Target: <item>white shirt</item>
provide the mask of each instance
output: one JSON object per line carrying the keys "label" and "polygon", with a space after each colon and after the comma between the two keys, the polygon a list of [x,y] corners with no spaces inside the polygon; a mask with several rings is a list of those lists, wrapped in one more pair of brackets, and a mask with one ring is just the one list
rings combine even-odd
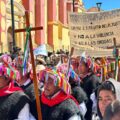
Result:
{"label": "white shirt", "polygon": [[87,108],[85,102],[83,102],[78,106],[80,107],[80,111],[83,117],[84,117],[87,111]]}
{"label": "white shirt", "polygon": [[27,102],[19,113],[18,116],[18,118],[16,119],[13,120],[36,120],[32,115],[30,112],[29,108],[29,104]]}
{"label": "white shirt", "polygon": [[23,84],[24,86],[28,85],[31,81],[30,79],[26,79],[28,80]]}
{"label": "white shirt", "polygon": [[91,99],[93,103],[92,108],[92,112],[94,113],[95,112],[96,114],[97,108],[97,100],[95,94],[95,92],[91,94],[90,99]]}
{"label": "white shirt", "polygon": [[75,115],[71,117],[67,120],[81,120],[81,117],[77,115]]}

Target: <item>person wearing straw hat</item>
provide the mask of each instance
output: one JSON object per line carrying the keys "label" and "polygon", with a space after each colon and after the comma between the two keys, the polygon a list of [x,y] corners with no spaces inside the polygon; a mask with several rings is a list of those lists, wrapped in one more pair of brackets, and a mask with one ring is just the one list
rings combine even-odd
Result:
{"label": "person wearing straw hat", "polygon": [[21,88],[17,87],[14,86],[14,84],[13,80],[15,76],[15,73],[8,68],[2,65],[0,67],[0,120],[19,120],[17,119],[22,120],[35,120],[33,116],[30,116],[29,103],[29,99],[24,93]]}
{"label": "person wearing straw hat", "polygon": [[44,91],[42,92],[40,97],[41,101],[42,116],[43,120],[81,120],[81,113],[80,113],[78,104],[76,100],[70,94],[71,88],[69,84],[67,79],[66,79],[65,75],[53,69],[46,69],[44,72],[43,77],[42,77],[44,80]]}
{"label": "person wearing straw hat", "polygon": [[37,58],[36,56],[35,62],[36,60],[36,65],[46,65],[46,63],[44,59],[44,58],[38,56]]}

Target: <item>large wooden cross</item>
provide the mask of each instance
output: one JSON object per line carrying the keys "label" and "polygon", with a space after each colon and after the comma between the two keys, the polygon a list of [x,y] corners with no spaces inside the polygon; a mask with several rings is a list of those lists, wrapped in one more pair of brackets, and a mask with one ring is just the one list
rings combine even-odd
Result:
{"label": "large wooden cross", "polygon": [[115,79],[118,80],[119,67],[119,50],[116,44],[116,39],[115,38],[113,39],[114,43],[114,51],[112,52],[115,52],[114,55],[116,63],[115,66]]}
{"label": "large wooden cross", "polygon": [[[36,74],[35,64],[33,52],[33,45],[32,44],[31,33],[29,37],[29,42],[30,52],[32,65],[33,71],[33,77],[34,81],[33,79],[35,93],[36,101],[37,110],[38,114],[38,120],[42,120],[41,108],[39,96],[38,87],[37,79]],[[28,12],[26,10],[25,14],[26,18],[26,28],[29,28],[30,27],[29,16]],[[34,27],[33,29],[32,27],[30,31],[42,30],[44,28],[42,27]],[[15,32],[16,33],[22,32],[26,32],[26,29],[16,29]]]}
{"label": "large wooden cross", "polygon": [[108,47],[108,49],[113,49],[115,51],[112,51],[116,53],[113,53],[113,57],[114,57],[116,62],[115,63],[115,79],[118,80],[118,76],[119,68],[119,49],[117,48],[120,48],[120,45],[116,45],[116,38],[113,38],[113,42],[114,44],[112,47]]}

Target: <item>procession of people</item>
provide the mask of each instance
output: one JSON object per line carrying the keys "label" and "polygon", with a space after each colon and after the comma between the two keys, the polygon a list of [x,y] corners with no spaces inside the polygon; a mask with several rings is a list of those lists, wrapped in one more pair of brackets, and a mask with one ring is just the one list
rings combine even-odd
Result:
{"label": "procession of people", "polygon": [[[120,54],[119,50],[120,46],[120,33],[119,35],[120,27],[120,9],[117,9],[109,11],[104,11],[100,9],[102,2],[97,3],[97,8],[85,9],[82,0],[32,0],[21,0],[14,2],[11,0],[0,0],[0,9],[1,11],[0,16],[1,23],[0,30],[0,44],[1,48],[0,59],[0,120],[120,120]],[[23,26],[26,28],[17,29]],[[10,23],[10,19],[12,23],[10,27]],[[11,12],[10,9],[10,3],[11,5]],[[73,11],[72,8],[72,3],[73,5]]]}
{"label": "procession of people", "polygon": [[[119,112],[120,88],[119,77],[115,81],[115,70],[114,68],[115,64],[115,60],[109,60],[109,58],[93,58],[87,55],[85,52],[81,55],[76,57],[74,56],[69,57],[65,52],[54,55],[48,56],[50,61],[44,59],[45,57],[40,55],[35,58],[36,73],[38,85],[39,97],[42,116],[42,120],[110,120],[114,120],[109,116],[115,117],[115,120],[119,120]],[[12,58],[10,54],[4,54],[0,56],[0,120],[38,120],[38,114],[36,106],[36,99],[34,89],[34,83],[33,70],[31,66],[31,61],[29,58],[26,64],[26,72],[24,72],[23,60],[24,56],[20,54],[16,57]]]}

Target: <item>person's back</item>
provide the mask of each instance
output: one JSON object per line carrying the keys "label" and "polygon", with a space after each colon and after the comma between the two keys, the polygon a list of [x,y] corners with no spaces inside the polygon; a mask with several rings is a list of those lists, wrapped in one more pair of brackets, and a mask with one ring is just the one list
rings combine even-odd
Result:
{"label": "person's back", "polygon": [[91,95],[94,91],[99,85],[99,80],[97,76],[92,73],[89,75],[88,75],[84,78],[83,79],[81,85],[81,86],[86,93],[88,98],[88,100],[86,104],[87,108],[87,112],[85,116],[86,120],[92,120],[89,118],[92,118],[92,107],[93,103],[91,99],[90,98]]}
{"label": "person's back", "polygon": [[82,79],[81,87],[83,88],[86,93],[89,99],[90,97],[90,96],[98,86],[99,86],[100,82],[98,77],[92,73],[86,76],[86,77]]}
{"label": "person's back", "polygon": [[[26,106],[24,105],[29,105],[29,98],[21,91],[17,91],[9,95],[2,97],[0,97],[0,120],[11,120],[18,119],[20,111]],[[26,115],[27,117],[27,112]]]}
{"label": "person's back", "polygon": [[35,120],[33,116],[30,117],[31,113],[30,115],[29,104],[30,100],[29,99],[27,96],[27,95],[24,94],[23,90],[19,87],[14,86],[14,83],[12,77],[10,76],[11,74],[7,74],[9,73],[6,71],[10,71],[10,73],[12,73],[9,68],[8,68],[4,66],[0,66],[0,120],[13,120],[17,119],[24,120],[31,120],[32,117],[32,120]]}
{"label": "person's back", "polygon": [[[32,81],[26,85],[22,86],[21,86],[24,91],[25,94],[29,97],[30,101],[29,105],[30,103],[30,111],[33,116],[37,119],[37,114],[36,101],[34,89],[34,85],[33,85]],[[40,88],[39,90],[39,95],[40,93]]]}

